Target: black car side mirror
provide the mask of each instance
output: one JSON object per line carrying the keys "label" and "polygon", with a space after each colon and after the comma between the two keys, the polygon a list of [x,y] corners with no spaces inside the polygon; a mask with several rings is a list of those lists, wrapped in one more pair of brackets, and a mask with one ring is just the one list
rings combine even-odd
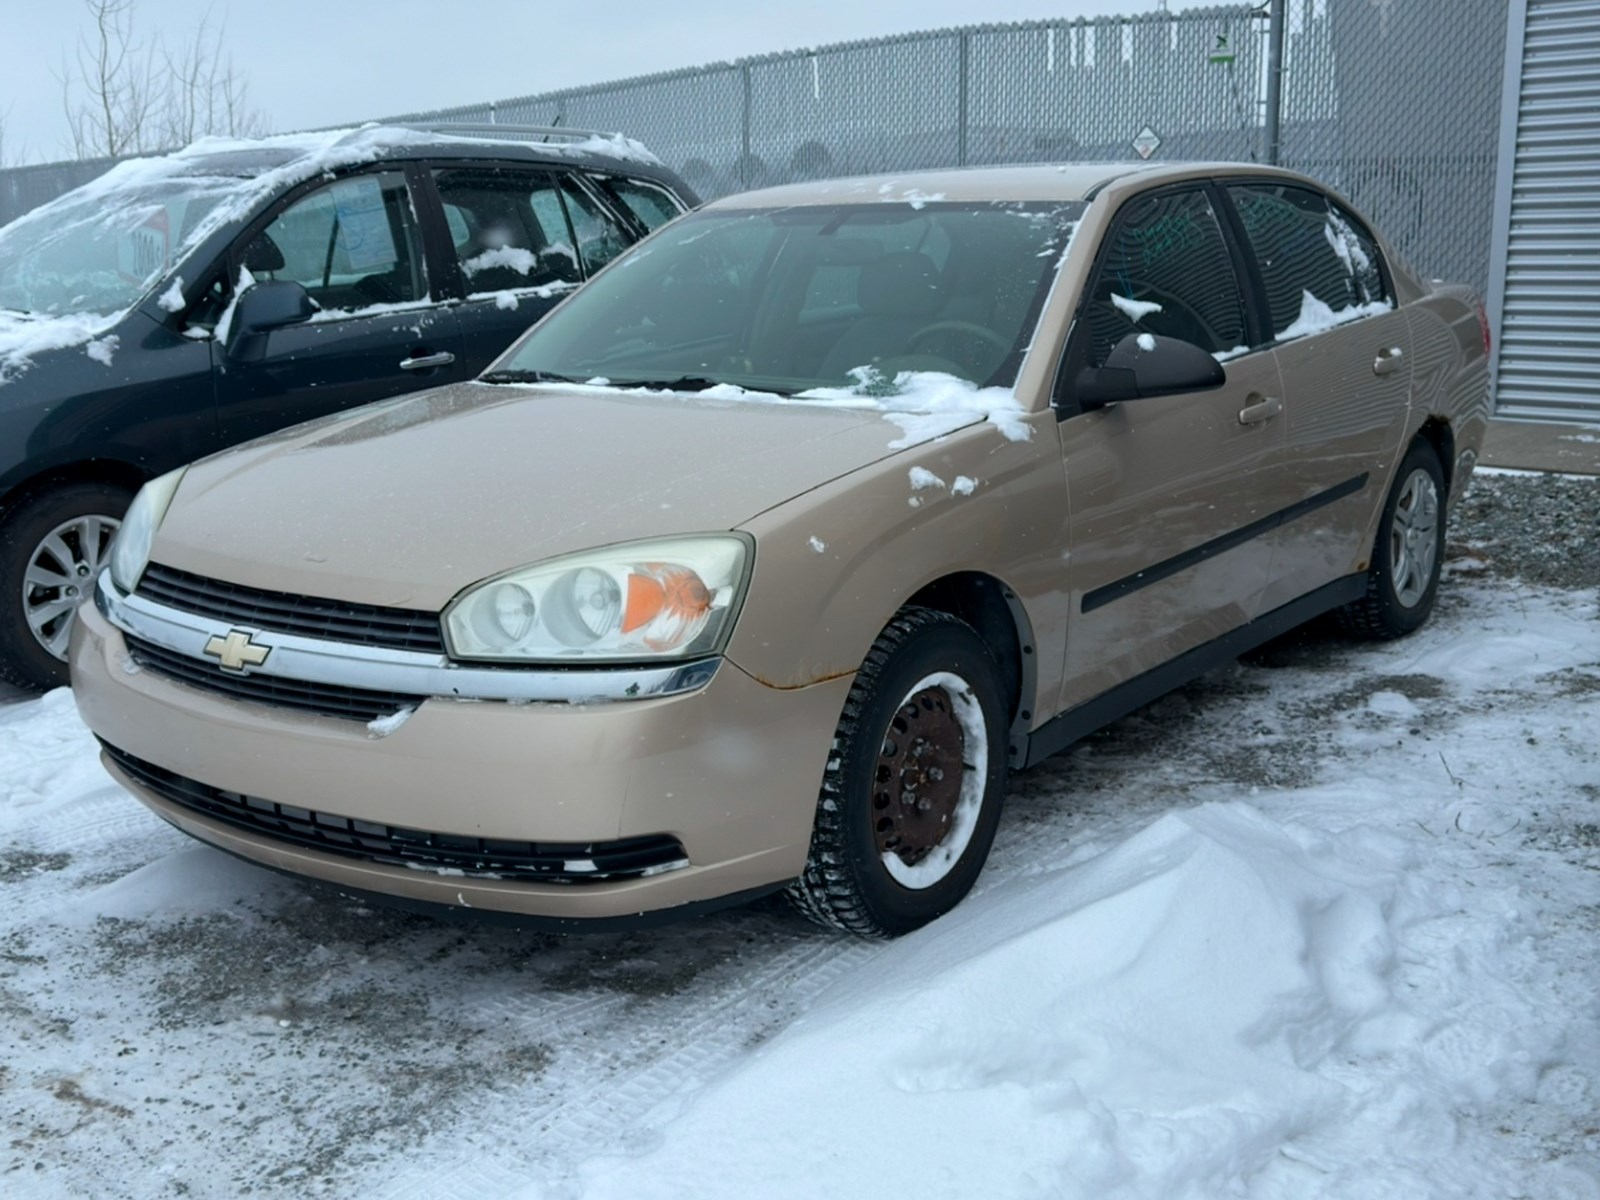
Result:
{"label": "black car side mirror", "polygon": [[301,283],[289,280],[256,282],[237,297],[225,347],[230,357],[243,360],[259,358],[264,351],[265,335],[272,330],[307,321],[317,310],[317,306]]}
{"label": "black car side mirror", "polygon": [[1144,333],[1125,336],[1109,353],[1103,366],[1082,369],[1074,382],[1073,394],[1081,410],[1087,411],[1119,401],[1215,389],[1226,383],[1225,369],[1212,355],[1191,343],[1179,339]]}

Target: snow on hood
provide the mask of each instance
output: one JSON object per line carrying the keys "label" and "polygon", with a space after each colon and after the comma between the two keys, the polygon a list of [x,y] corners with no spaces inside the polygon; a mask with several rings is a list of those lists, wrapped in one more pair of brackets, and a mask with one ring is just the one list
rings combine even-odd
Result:
{"label": "snow on hood", "polygon": [[[1415,848],[1385,831],[1358,828],[1338,835],[1278,824],[1249,805],[1234,803],[1173,812],[1097,858],[972,898],[952,914],[895,945],[823,997],[815,1009],[668,1120],[637,1157],[592,1159],[581,1171],[584,1198],[853,1196],[872,1162],[893,1178],[896,1196],[1210,1197],[1257,1196],[1354,1196],[1315,1169],[1319,1159],[1363,1163],[1362,1145],[1387,1148],[1372,1170],[1391,1184],[1359,1195],[1411,1194],[1401,1162],[1440,1131],[1408,1123],[1407,1088],[1453,1091],[1464,1104],[1479,1089],[1518,1085],[1516,1056],[1490,1067],[1435,1063],[1425,1079],[1396,1064],[1394,1090],[1367,1094],[1345,1085],[1343,1060],[1389,1056],[1425,1037],[1432,1025],[1424,1003],[1393,984],[1400,930],[1452,918],[1460,899],[1415,879]],[[1452,994],[1471,995],[1483,986],[1443,953]],[[773,1169],[775,1131],[781,1131],[781,1172]]]}

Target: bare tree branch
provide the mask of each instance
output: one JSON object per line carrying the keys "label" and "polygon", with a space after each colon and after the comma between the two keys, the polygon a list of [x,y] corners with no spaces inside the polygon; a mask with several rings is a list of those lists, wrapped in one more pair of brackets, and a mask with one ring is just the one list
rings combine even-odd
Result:
{"label": "bare tree branch", "polygon": [[59,78],[73,153],[78,158],[128,155],[181,146],[207,134],[249,135],[265,131],[266,118],[247,103],[247,85],[224,50],[224,27],[207,12],[176,50],[158,37],[144,43],[135,34],[136,0],[83,0],[95,30],[90,38],[79,37],[73,65],[64,62]]}

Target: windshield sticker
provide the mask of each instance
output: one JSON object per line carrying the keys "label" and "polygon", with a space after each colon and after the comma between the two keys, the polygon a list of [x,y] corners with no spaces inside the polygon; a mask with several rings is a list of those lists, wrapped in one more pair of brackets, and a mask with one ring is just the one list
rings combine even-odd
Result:
{"label": "windshield sticker", "polygon": [[394,264],[398,259],[392,229],[384,204],[382,185],[375,176],[362,176],[336,182],[331,187],[347,265],[352,271],[366,271]]}
{"label": "windshield sticker", "polygon": [[117,269],[120,276],[130,284],[139,284],[168,265],[170,244],[170,221],[165,207],[157,207],[137,226],[124,232],[117,241]]}

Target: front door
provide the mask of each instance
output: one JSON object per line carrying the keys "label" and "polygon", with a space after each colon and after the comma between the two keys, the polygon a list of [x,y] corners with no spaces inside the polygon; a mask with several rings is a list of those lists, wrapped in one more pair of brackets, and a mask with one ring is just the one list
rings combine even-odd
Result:
{"label": "front door", "polygon": [[430,287],[414,205],[404,172],[388,170],[357,174],[322,184],[291,199],[267,224],[248,233],[234,253],[235,290],[253,280],[293,280],[304,286],[320,309],[310,321],[269,332],[262,355],[241,361],[219,348],[218,425],[224,442],[231,444],[322,415],[466,377],[460,335],[454,314],[436,303]]}

